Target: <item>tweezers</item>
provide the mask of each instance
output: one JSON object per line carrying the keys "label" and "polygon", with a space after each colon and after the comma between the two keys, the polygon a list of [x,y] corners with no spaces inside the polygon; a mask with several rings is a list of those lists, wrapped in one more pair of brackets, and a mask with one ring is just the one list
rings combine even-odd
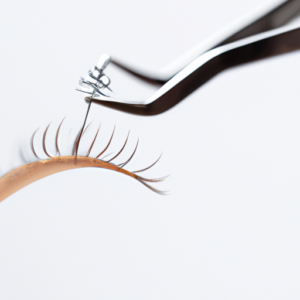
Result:
{"label": "tweezers", "polygon": [[146,100],[137,102],[123,101],[110,96],[101,95],[97,98],[87,97],[84,99],[88,102],[92,102],[107,107],[132,114],[141,115],[155,115],[163,113],[173,107],[217,74],[229,68],[293,51],[300,49],[300,25],[294,26],[288,25],[281,27],[297,16],[300,12],[300,0],[294,0],[282,1],[277,2],[270,7],[262,7],[248,15],[236,24],[227,30],[227,36],[213,45],[211,41],[203,47],[196,48],[173,64],[171,68],[164,72],[151,73],[131,67],[112,58],[112,63],[122,69],[134,76],[144,81],[161,86],[153,95]]}

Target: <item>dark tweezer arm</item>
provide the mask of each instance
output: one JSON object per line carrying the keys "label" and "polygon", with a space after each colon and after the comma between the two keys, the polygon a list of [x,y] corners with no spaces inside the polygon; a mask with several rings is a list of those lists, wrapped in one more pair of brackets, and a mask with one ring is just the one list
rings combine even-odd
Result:
{"label": "dark tweezer arm", "polygon": [[300,27],[293,28],[290,27],[273,30],[265,33],[216,48],[207,52],[195,60],[189,65],[181,71],[163,86],[148,100],[139,104],[126,103],[108,98],[101,100],[92,99],[92,101],[101,105],[129,113],[141,115],[154,115],[162,113],[173,107],[206,82],[219,73],[228,68],[282,54],[300,49]]}
{"label": "dark tweezer arm", "polygon": [[288,0],[283,3],[269,12],[265,15],[242,29],[218,44],[213,48],[220,46],[251,36],[256,34],[278,28],[284,25],[300,13],[300,0]]}
{"label": "dark tweezer arm", "polygon": [[[220,40],[205,50],[207,51],[226,44],[254,35],[270,30],[272,30],[284,25],[300,13],[300,0],[287,0],[279,4],[275,5],[271,10],[257,16],[250,19],[248,24],[238,27],[228,36],[220,37]],[[175,64],[171,71],[166,74],[159,72],[150,73],[144,70],[130,66],[121,62],[116,59],[112,58],[112,63],[134,76],[142,80],[152,84],[162,85],[168,81],[196,57],[191,57],[190,61],[183,66],[181,62],[177,65]],[[200,56],[203,52],[196,55]]]}

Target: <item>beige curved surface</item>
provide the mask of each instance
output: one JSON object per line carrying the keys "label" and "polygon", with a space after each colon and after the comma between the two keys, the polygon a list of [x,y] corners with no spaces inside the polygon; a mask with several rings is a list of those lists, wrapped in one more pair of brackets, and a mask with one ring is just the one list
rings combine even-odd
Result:
{"label": "beige curved surface", "polygon": [[113,164],[93,158],[89,157],[77,156],[61,156],[59,157],[53,157],[48,159],[26,164],[13,170],[0,178],[0,202],[24,187],[36,181],[53,174],[68,170],[89,167],[95,167],[107,169],[119,172],[134,178],[138,180],[138,176],[132,173]]}

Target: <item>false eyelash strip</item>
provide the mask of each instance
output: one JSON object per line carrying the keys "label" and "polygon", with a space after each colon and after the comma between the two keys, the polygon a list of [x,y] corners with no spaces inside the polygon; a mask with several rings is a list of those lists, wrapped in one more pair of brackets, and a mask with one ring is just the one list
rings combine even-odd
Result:
{"label": "false eyelash strip", "polygon": [[48,157],[48,159],[41,159],[37,154],[34,145],[34,139],[39,127],[32,135],[30,142],[32,152],[39,161],[26,164],[15,169],[0,178],[0,202],[24,187],[36,181],[51,175],[64,171],[81,168],[92,167],[107,169],[121,173],[135,179],[157,194],[166,195],[167,192],[159,190],[151,186],[146,182],[156,183],[164,180],[166,177],[151,179],[145,178],[135,174],[138,172],[142,172],[148,170],[158,162],[162,154],[160,156],[152,165],[139,171],[131,172],[125,169],[124,166],[128,164],[135,155],[139,143],[139,139],[132,154],[125,162],[118,165],[111,163],[115,158],[119,156],[124,149],[127,143],[129,136],[129,132],[124,144],[118,153],[111,159],[107,161],[101,160],[99,157],[106,152],[110,145],[115,132],[115,126],[108,143],[106,147],[101,151],[99,155],[94,158],[89,156],[96,140],[100,129],[100,125],[85,156],[81,156],[77,155],[80,141],[85,132],[81,129],[73,144],[73,154],[69,156],[61,156],[59,148],[58,140],[61,127],[65,118],[64,118],[59,125],[55,137],[55,144],[56,156],[51,156],[47,149],[46,145],[47,133],[51,123],[46,128],[43,133],[42,146],[44,152]]}

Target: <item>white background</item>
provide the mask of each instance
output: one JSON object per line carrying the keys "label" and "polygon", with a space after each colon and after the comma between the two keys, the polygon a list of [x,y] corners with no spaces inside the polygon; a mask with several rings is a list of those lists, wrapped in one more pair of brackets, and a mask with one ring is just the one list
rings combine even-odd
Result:
{"label": "white background", "polygon": [[[169,196],[163,197],[155,194],[136,181],[123,175],[103,170],[90,169],[71,171],[51,176],[28,186],[0,204],[0,299],[289,299],[300,299],[300,257],[300,101],[299,96],[300,51],[228,70],[214,78],[170,111],[154,117],[141,117],[125,114],[94,105],[89,120],[95,120],[81,148],[83,154],[100,122],[102,126],[94,154],[106,143],[114,124],[118,127],[111,150],[118,151],[130,129],[132,134],[127,151],[117,162],[125,161],[140,136],[140,147],[128,169],[132,170],[149,166],[164,151],[161,162],[144,176],[153,177],[171,174],[165,185],[155,185],[171,191]],[[74,90],[79,78],[95,65],[101,53],[106,52],[129,63],[155,70],[164,66],[192,47],[261,3],[260,0],[216,0],[104,1],[100,0],[74,1],[61,0],[45,1],[3,1],[0,13],[1,38],[0,57],[0,166],[2,174],[21,164],[20,153],[28,160],[34,160],[28,148],[31,133],[38,127],[42,129],[52,120],[48,142],[49,152],[53,147],[53,135],[58,122],[67,115],[60,142],[66,154],[87,109],[82,95]],[[125,80],[118,80],[118,71],[111,68],[112,87],[137,98],[144,93],[150,94],[156,89],[134,81],[132,86]],[[38,153],[42,156],[40,144],[42,133],[40,129],[36,140]]]}

